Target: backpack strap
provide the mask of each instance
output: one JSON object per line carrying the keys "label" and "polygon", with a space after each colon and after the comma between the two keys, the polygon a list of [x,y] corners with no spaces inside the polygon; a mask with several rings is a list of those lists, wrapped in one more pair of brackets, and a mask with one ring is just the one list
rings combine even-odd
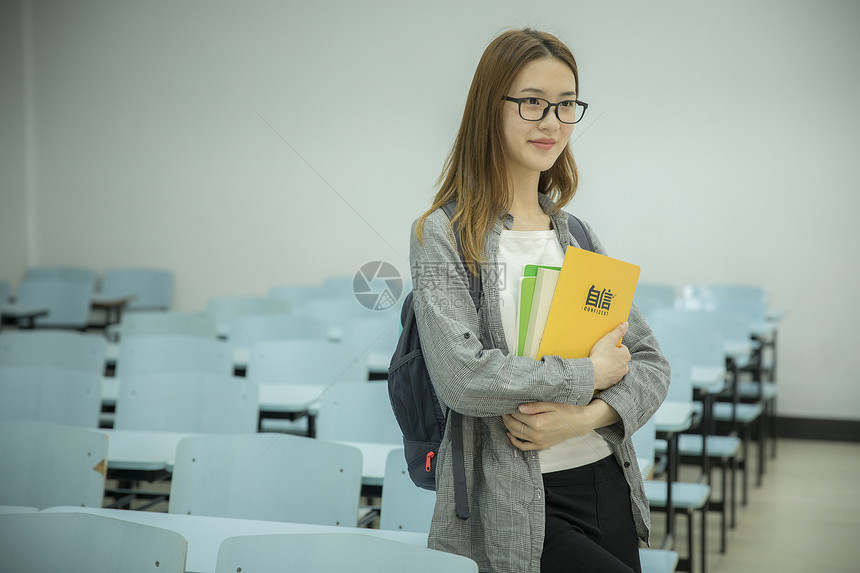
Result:
{"label": "backpack strap", "polygon": [[[465,458],[462,426],[463,422],[461,414],[452,409],[448,411],[452,418],[451,428],[452,434],[452,459],[456,514],[462,520],[469,519],[471,515],[468,504],[465,469]],[[457,222],[452,220],[452,229],[454,234],[457,250],[464,268],[469,285],[470,294],[477,311],[480,307],[480,302],[482,286],[480,270],[477,277],[470,275],[462,249]],[[452,201],[441,207],[451,221],[456,204]]]}
{"label": "backpack strap", "polygon": [[571,234],[580,246],[582,248],[593,252],[595,251],[594,246],[581,220],[568,212],[568,222],[569,230]]}

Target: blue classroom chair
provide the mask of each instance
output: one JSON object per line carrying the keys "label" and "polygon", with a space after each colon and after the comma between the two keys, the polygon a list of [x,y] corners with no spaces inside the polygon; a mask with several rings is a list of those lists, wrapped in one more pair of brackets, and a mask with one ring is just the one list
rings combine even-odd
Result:
{"label": "blue classroom chair", "polygon": [[235,348],[251,348],[255,343],[271,340],[321,338],[326,337],[326,326],[321,322],[309,317],[287,313],[274,313],[270,314],[255,314],[234,316],[231,320],[229,330],[229,342]]}
{"label": "blue classroom chair", "polygon": [[181,440],[177,449],[170,490],[169,513],[293,522],[326,525],[356,526],[362,474],[362,453],[357,448],[308,438],[274,433],[239,435],[212,435],[191,437]]}
{"label": "blue classroom chair", "polygon": [[673,308],[676,300],[675,287],[667,283],[645,282],[640,281],[636,288],[634,298],[634,302],[646,318],[650,317],[651,313],[656,310],[662,308]]}
{"label": "blue classroom chair", "polygon": [[68,505],[92,507],[101,507],[104,494],[108,442],[107,435],[91,430],[31,420],[0,421],[0,458],[3,462],[0,466],[0,505],[32,506],[41,509],[54,506]]}
{"label": "blue classroom chair", "polygon": [[174,283],[174,275],[172,271],[150,268],[112,268],[104,271],[101,278],[100,296],[108,298],[121,298],[133,295],[135,298],[125,305],[127,310],[167,310],[172,306]]}
{"label": "blue classroom chair", "polygon": [[642,573],[672,573],[675,571],[679,561],[679,556],[677,552],[671,550],[667,550],[647,548],[640,548],[639,553]]}
{"label": "blue classroom chair", "polygon": [[379,529],[428,533],[435,505],[436,495],[434,491],[427,490],[420,488],[413,483],[409,475],[403,448],[397,448],[387,455],[383,485]]}
{"label": "blue classroom chair", "polygon": [[[759,402],[751,403],[740,402],[738,379],[740,369],[747,365],[746,361],[726,360],[725,351],[715,350],[711,355],[722,353],[722,358],[711,358],[712,362],[708,365],[718,366],[721,361],[730,374],[727,381],[730,401],[718,401],[713,405],[712,416],[714,421],[728,427],[724,435],[737,436],[741,439],[741,455],[737,466],[743,471],[742,490],[742,504],[746,504],[748,499],[747,472],[750,462],[749,445],[753,440],[753,429],[758,428],[757,454],[759,462],[757,466],[757,484],[761,484],[764,468],[766,429],[763,404]],[[723,348],[728,342],[748,340],[749,334],[749,321],[741,315],[728,312],[705,310],[690,310],[681,308],[672,310],[659,310],[650,322],[658,329],[684,329],[688,334],[686,343],[691,352],[699,352],[690,347],[693,338],[699,338],[700,344],[712,336],[719,336],[720,342],[715,343],[718,348]],[[697,360],[702,360],[701,355],[697,355]],[[701,403],[695,405],[700,408]]]}
{"label": "blue classroom chair", "polygon": [[259,411],[258,386],[252,381],[227,375],[196,372],[131,374],[123,376],[117,401],[114,425],[115,429],[199,433],[252,433],[257,430]]}
{"label": "blue classroom chair", "polygon": [[64,282],[68,281],[82,283],[89,287],[91,292],[95,291],[97,280],[96,272],[91,268],[69,265],[39,265],[27,269],[23,281],[36,280],[43,280]]}
{"label": "blue classroom chair", "polygon": [[216,339],[216,329],[214,319],[206,312],[145,311],[138,311],[131,313],[125,313],[118,325],[110,325],[109,330],[114,332],[120,340],[134,336],[157,335],[180,335],[195,336],[212,339]]}
{"label": "blue classroom chair", "polygon": [[[736,475],[742,443],[739,437],[730,435],[712,435],[703,418],[700,422],[699,434],[684,433],[679,436],[678,449],[681,461],[699,466],[708,485],[712,485],[712,471],[715,465],[721,469],[721,496],[719,500],[709,500],[708,509],[721,513],[721,552],[725,553],[727,540],[728,515],[731,510],[731,524],[734,528],[736,505]],[[724,360],[722,352],[722,338],[719,333],[690,324],[678,324],[656,318],[651,325],[664,353],[672,366],[672,381],[667,399],[692,403],[693,391],[691,376],[692,366],[717,366]],[[658,448],[658,453],[665,453],[665,448]],[[742,476],[745,482],[747,474],[745,468]],[[703,455],[703,440],[707,452]],[[696,402],[696,406],[703,406],[703,402]]]}
{"label": "blue classroom chair", "polygon": [[356,533],[314,533],[310,534],[284,534],[232,537],[223,541],[218,554],[216,573],[234,573],[238,571],[275,571],[285,569],[285,564],[289,564],[289,570],[302,571],[369,573],[478,573],[477,563],[465,557],[369,535]]}
{"label": "blue classroom chair", "polygon": [[97,428],[99,424],[99,413],[101,409],[101,375],[87,371],[36,365],[18,366],[0,366],[0,420],[35,420],[85,428]]}
{"label": "blue classroom chair", "polygon": [[313,298],[322,297],[327,294],[322,288],[322,284],[301,284],[299,285],[278,285],[270,287],[268,294],[270,298],[289,301],[292,308],[299,308],[304,302]]}
{"label": "blue classroom chair", "polygon": [[20,330],[0,332],[0,366],[44,365],[85,371],[100,375],[104,373],[106,344],[105,338],[99,334],[95,334],[56,330]]}
{"label": "blue classroom chair", "polygon": [[398,444],[402,444],[402,433],[392,410],[387,385],[384,381],[374,381],[353,384],[338,383],[327,388],[320,399],[316,436],[323,440]]}
{"label": "blue classroom chair", "polygon": [[[701,562],[701,572],[705,573],[706,565],[706,521],[710,492],[710,486],[701,483],[673,482],[672,487],[672,511],[675,515],[682,514],[686,516],[688,535],[687,557],[682,560],[682,570],[691,571],[696,556],[694,538],[694,518],[696,511],[701,514],[700,558]],[[634,448],[638,457],[649,458],[655,454],[656,429],[654,417],[633,434]],[[668,485],[666,481],[650,479],[644,481],[645,493],[652,510],[668,513]]]}
{"label": "blue classroom chair", "polygon": [[147,335],[130,337],[120,342],[115,374],[119,378],[133,374],[200,372],[227,375],[233,374],[233,362],[232,349],[226,342],[194,336],[182,335]]}
{"label": "blue classroom chair", "polygon": [[48,310],[48,316],[35,318],[35,327],[68,328],[82,330],[86,329],[89,319],[91,304],[94,292],[91,284],[84,281],[41,278],[34,278],[25,280],[19,284],[15,295],[16,305],[24,307],[44,308]]}
{"label": "blue classroom chair", "polygon": [[238,316],[256,314],[292,313],[292,307],[289,301],[260,296],[239,296],[220,296],[210,298],[206,304],[206,311],[210,313],[215,321],[217,333],[222,337],[229,338],[232,321]]}
{"label": "blue classroom chair", "polygon": [[126,573],[184,573],[188,543],[182,535],[165,529],[99,515],[83,513],[41,512],[37,513],[0,515],[0,553],[3,557],[3,570],[23,573],[64,572],[113,573],[120,571]]}

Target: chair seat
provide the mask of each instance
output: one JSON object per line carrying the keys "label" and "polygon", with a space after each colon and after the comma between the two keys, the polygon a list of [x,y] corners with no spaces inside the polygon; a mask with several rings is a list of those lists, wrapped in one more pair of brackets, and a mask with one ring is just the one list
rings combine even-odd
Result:
{"label": "chair seat", "polygon": [[[692,509],[701,509],[709,499],[710,491],[710,486],[698,483],[674,482],[672,489],[672,502],[674,508],[687,510]],[[660,508],[665,508],[667,501],[667,484],[663,481],[648,480],[644,482],[646,496],[651,507]]]}
{"label": "chair seat", "polygon": [[[751,423],[764,413],[761,405],[757,403],[739,403],[737,406],[737,421],[741,423]],[[720,422],[732,422],[732,404],[728,402],[717,402],[713,404],[713,420]],[[702,404],[699,402],[694,402],[694,415],[700,415],[702,411]]]}
{"label": "chair seat", "polygon": [[675,571],[679,560],[679,556],[677,552],[668,550],[645,548],[640,548],[639,553],[642,573],[671,573]]}
{"label": "chair seat", "polygon": [[[709,457],[723,458],[727,458],[739,455],[741,443],[739,438],[732,436],[714,436],[712,435],[707,437],[707,449]],[[681,456],[701,456],[702,452],[702,436],[693,434],[683,434],[679,436],[678,449]],[[655,452],[660,453],[666,453],[666,444],[663,440],[662,449],[655,443]]]}
{"label": "chair seat", "polygon": [[[756,420],[763,412],[762,406],[759,404],[742,403],[737,405],[737,421],[743,423],[750,423]],[[732,421],[732,414],[733,404],[726,402],[719,402],[714,404],[713,412],[713,416],[716,421]]]}
{"label": "chair seat", "polygon": [[[742,381],[738,387],[740,399],[753,399],[759,397],[759,383],[748,381]],[[761,395],[766,400],[774,399],[777,395],[777,390],[776,385],[772,382],[764,382],[762,388]]]}

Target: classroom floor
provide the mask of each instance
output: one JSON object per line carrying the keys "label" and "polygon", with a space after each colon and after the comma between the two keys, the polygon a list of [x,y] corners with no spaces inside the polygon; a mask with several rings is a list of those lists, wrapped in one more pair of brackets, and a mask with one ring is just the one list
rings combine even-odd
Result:
{"label": "classroom floor", "polygon": [[[749,505],[739,508],[736,530],[729,530],[726,554],[719,553],[719,514],[709,514],[708,528],[707,573],[746,573],[762,571],[776,573],[855,573],[860,571],[860,452],[860,444],[780,439],[776,459],[769,459],[763,485],[755,488],[754,467],[750,471]],[[665,518],[661,515],[653,515],[653,538],[659,545],[665,526]],[[679,518],[677,550],[686,552],[685,519]],[[694,479],[695,469],[682,467],[680,479]],[[699,572],[698,558],[693,571]]]}

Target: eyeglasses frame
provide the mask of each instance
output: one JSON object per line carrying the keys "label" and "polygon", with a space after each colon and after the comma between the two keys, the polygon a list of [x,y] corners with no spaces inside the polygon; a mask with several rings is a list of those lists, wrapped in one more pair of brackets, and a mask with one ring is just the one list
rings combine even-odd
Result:
{"label": "eyeglasses frame", "polygon": [[[588,103],[578,100],[564,100],[554,103],[544,98],[529,96],[520,98],[516,98],[504,95],[503,100],[513,102],[518,105],[518,112],[521,118],[526,121],[536,122],[541,121],[546,117],[550,109],[554,107],[556,116],[559,122],[564,124],[571,125],[578,123],[583,119],[588,107]],[[521,109],[522,102],[532,99],[542,100],[548,104],[540,118],[532,120],[523,117]],[[566,122],[561,119],[558,113],[558,106],[562,103],[568,102],[572,101],[583,108],[582,116],[577,120],[573,122]]]}

